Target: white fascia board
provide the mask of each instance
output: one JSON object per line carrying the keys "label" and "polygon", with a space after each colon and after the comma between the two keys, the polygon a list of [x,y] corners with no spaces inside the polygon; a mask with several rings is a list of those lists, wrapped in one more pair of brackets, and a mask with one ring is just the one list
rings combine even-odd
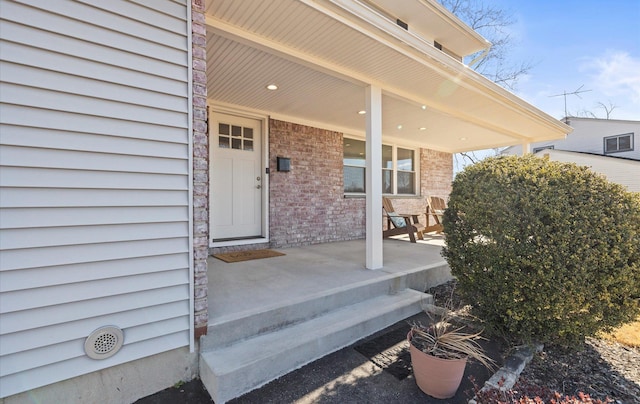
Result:
{"label": "white fascia board", "polygon": [[491,47],[492,43],[466,24],[442,5],[436,1],[424,0],[417,0],[436,13],[443,19],[448,21],[453,26],[462,34],[477,42],[484,49]]}
{"label": "white fascia board", "polygon": [[[451,28],[467,41],[476,45],[474,46],[467,46],[465,51],[459,46],[454,46],[450,43],[443,43],[443,46],[450,49],[462,57],[491,47],[491,43],[449,11],[443,6],[434,1],[424,0],[413,0],[414,6],[423,7],[423,11],[432,15]],[[389,8],[379,4],[379,1],[371,0],[327,0],[346,9],[354,9],[359,7],[357,3],[361,5],[374,10],[378,8],[391,15],[401,14],[395,7],[400,5],[393,0],[393,7]],[[420,32],[420,24],[410,23],[410,26],[416,26]],[[398,26],[386,18],[386,22],[397,27]],[[402,29],[403,32],[416,36],[412,32]],[[419,13],[414,7],[412,11]],[[386,2],[387,7],[390,2]],[[432,46],[433,44],[427,42]]]}
{"label": "white fascia board", "polygon": [[[371,9],[355,1],[347,0],[326,0],[339,6],[353,15],[358,17],[360,21],[346,18],[319,4],[322,0],[301,0],[302,2],[327,15],[349,26],[408,57],[438,71],[442,75],[462,86],[484,96],[488,96],[504,107],[528,116],[553,130],[558,130],[566,134],[571,132],[572,128],[547,114],[484,77],[461,62],[447,55],[423,40],[400,27],[390,23],[388,19]],[[403,95],[401,91],[395,91],[387,85],[372,82],[363,78],[367,82],[381,86],[385,91],[389,91],[399,95],[406,99],[422,103],[430,107],[453,116],[457,116],[475,124],[479,124],[476,119],[469,117],[465,118],[457,111],[453,111],[423,100],[416,99],[416,97]],[[525,138],[515,132],[479,125],[518,139]],[[391,41],[375,34],[370,28],[371,26],[389,36],[393,37],[397,41]],[[407,48],[398,46],[397,39],[412,47],[412,53]],[[360,26],[363,21],[369,28]]]}

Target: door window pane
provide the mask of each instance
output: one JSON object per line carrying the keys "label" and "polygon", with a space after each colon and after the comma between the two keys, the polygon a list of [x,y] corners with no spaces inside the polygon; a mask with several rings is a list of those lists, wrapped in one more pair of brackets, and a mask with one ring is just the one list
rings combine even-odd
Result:
{"label": "door window pane", "polygon": [[240,150],[252,152],[254,149],[254,128],[238,126],[224,123],[219,123],[218,147],[220,148]]}
{"label": "door window pane", "polygon": [[220,123],[219,126],[219,134],[222,135],[227,135],[227,137],[230,133],[230,128],[228,124]]}

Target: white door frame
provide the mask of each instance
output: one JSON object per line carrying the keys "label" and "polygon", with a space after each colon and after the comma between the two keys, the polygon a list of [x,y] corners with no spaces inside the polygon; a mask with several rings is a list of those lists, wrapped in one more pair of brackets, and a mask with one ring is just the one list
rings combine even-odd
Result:
{"label": "white door frame", "polygon": [[[213,243],[211,236],[211,231],[209,231],[209,247],[220,247],[264,243],[269,241],[269,174],[267,173],[269,166],[269,118],[266,114],[248,111],[244,109],[212,103],[208,103],[210,114],[220,113],[234,115],[245,118],[255,119],[261,121],[262,127],[262,138],[261,142],[262,152],[262,171],[263,175],[262,190],[262,203],[261,212],[262,216],[261,233],[261,237],[249,239],[233,240]],[[208,132],[209,140],[209,150],[211,150],[212,140]],[[209,219],[209,229],[211,229],[211,219]],[[212,165],[210,160],[209,167],[210,172]],[[212,158],[210,151],[209,159]],[[210,187],[209,192],[213,192]],[[209,201],[211,200],[211,196],[209,196]],[[211,217],[211,211],[208,216]],[[209,124],[209,132],[211,129]],[[208,175],[211,176],[211,171]]]}

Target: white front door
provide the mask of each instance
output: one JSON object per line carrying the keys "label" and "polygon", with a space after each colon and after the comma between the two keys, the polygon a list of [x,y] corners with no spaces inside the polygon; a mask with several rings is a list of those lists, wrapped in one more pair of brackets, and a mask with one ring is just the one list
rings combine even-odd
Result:
{"label": "white front door", "polygon": [[212,241],[226,241],[235,239],[262,237],[262,202],[264,178],[262,160],[262,121],[260,120],[213,112],[210,123],[210,224]]}

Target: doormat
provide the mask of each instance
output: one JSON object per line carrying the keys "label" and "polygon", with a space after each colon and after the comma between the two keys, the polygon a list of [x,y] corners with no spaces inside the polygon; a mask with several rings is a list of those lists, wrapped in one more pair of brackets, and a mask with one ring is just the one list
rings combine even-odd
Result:
{"label": "doormat", "polygon": [[365,356],[373,363],[385,371],[391,374],[399,380],[403,380],[412,373],[410,353],[407,339],[407,335],[411,327],[407,324],[373,339],[365,342],[354,347],[355,350]]}
{"label": "doormat", "polygon": [[226,253],[214,254],[213,257],[217,258],[225,262],[229,263],[245,261],[257,259],[267,258],[279,256],[284,256],[285,254],[280,252],[268,249],[262,249],[260,250],[251,250],[230,252]]}

